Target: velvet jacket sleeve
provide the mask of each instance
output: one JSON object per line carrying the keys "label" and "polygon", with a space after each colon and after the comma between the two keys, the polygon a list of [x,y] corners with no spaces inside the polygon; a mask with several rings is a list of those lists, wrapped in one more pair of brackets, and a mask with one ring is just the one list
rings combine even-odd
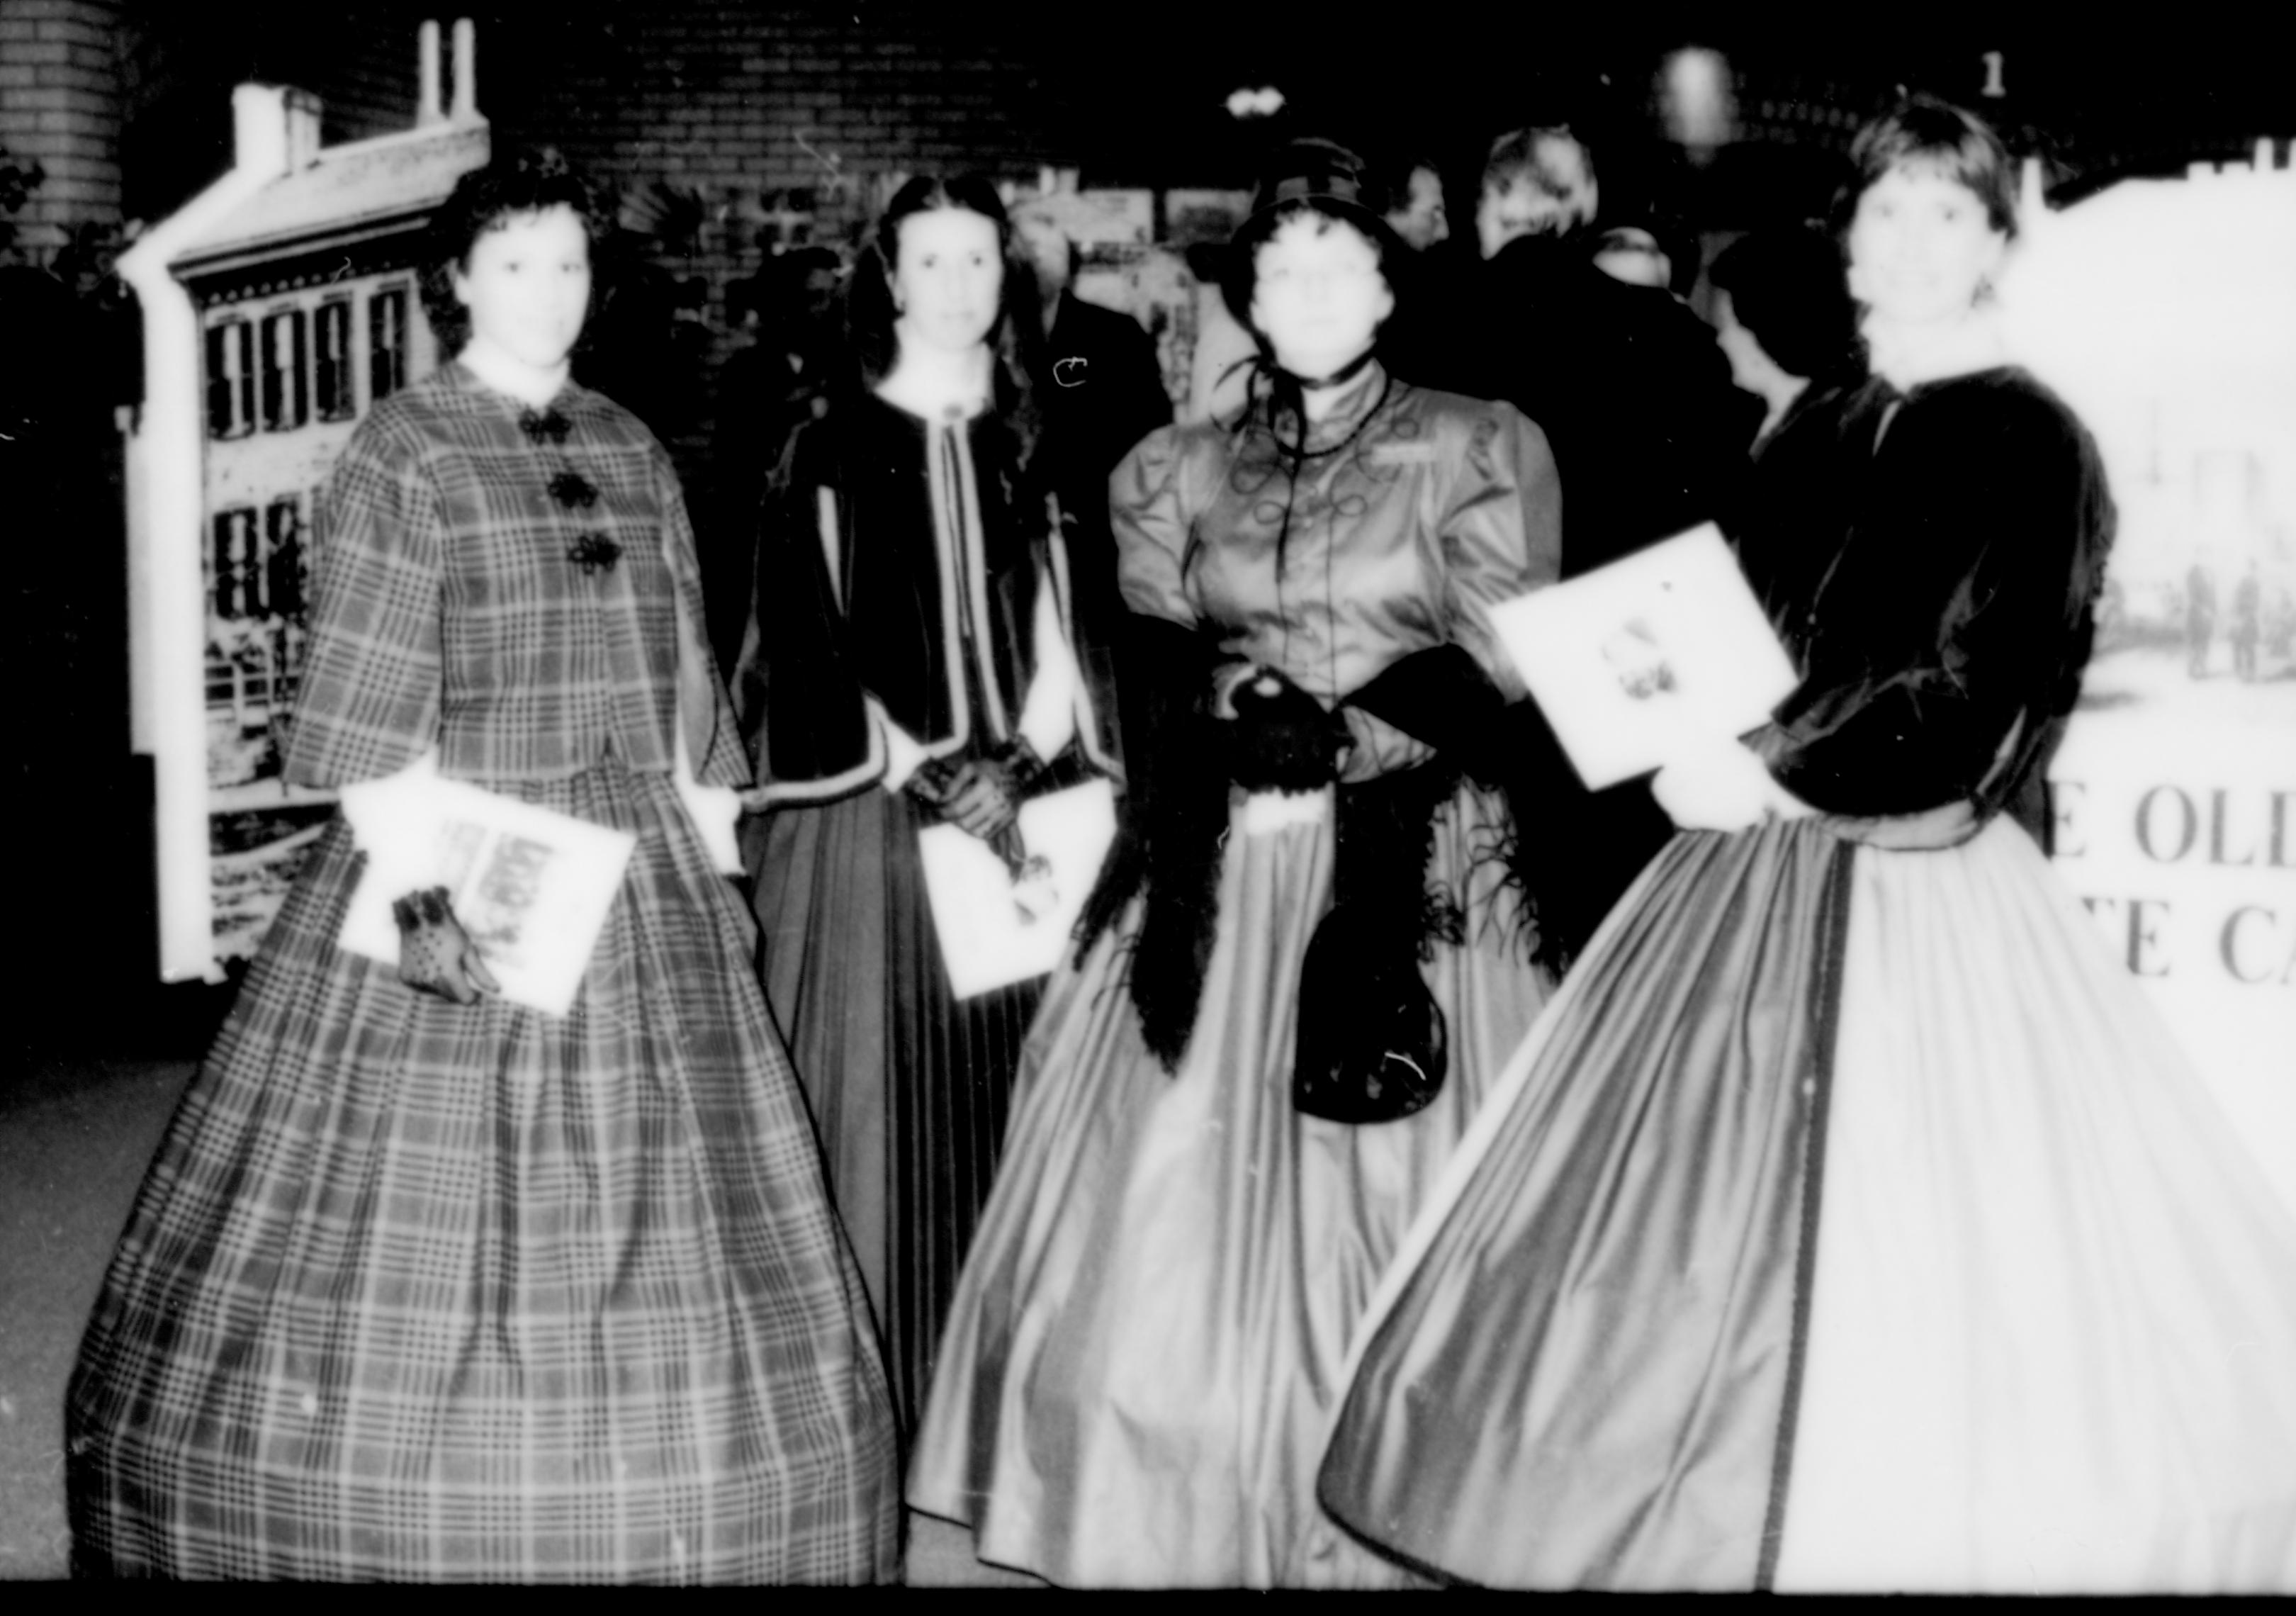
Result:
{"label": "velvet jacket sleeve", "polygon": [[844,633],[841,592],[824,541],[824,524],[833,536],[839,480],[830,421],[800,426],[770,481],[759,515],[750,615],[733,679],[739,727],[753,758],[756,784],[769,797],[821,798],[856,789],[883,772],[883,748]]}
{"label": "velvet jacket sleeve", "polygon": [[2090,645],[2093,605],[2114,519],[2096,448],[2074,417],[2035,383],[2011,381],[1965,387],[1953,399],[1912,400],[1884,430],[1871,486],[1831,567],[1784,627],[1804,649],[1805,681],[1780,709],[1775,775],[1792,791],[1822,810],[1857,816],[1915,812],[1966,799],[1990,811],[2016,788],[2055,722],[2070,710]]}
{"label": "velvet jacket sleeve", "polygon": [[395,774],[420,757],[438,738],[441,689],[442,506],[422,437],[397,415],[378,415],[356,432],[337,458],[321,501],[318,538],[314,549],[310,652],[283,759],[286,779],[304,786],[332,788]]}

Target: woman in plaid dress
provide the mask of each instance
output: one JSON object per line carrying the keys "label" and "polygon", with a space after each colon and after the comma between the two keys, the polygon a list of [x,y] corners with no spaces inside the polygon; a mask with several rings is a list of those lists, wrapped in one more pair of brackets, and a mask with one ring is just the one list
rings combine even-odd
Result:
{"label": "woman in plaid dress", "polygon": [[[75,1568],[83,1573],[304,1579],[866,1581],[894,1572],[898,1530],[893,1423],[857,1273],[829,1206],[808,1117],[750,968],[753,927],[730,882],[733,791],[747,770],[705,647],[691,532],[669,460],[638,421],[566,373],[589,303],[589,245],[600,227],[584,185],[546,157],[467,176],[439,217],[425,305],[456,360],[375,406],[335,464],[317,557],[312,652],[285,762],[297,783],[355,789],[305,866],[149,1174],[97,1304],[67,1397]],[[394,854],[373,784],[432,760],[441,775],[636,836],[636,848],[569,1013],[554,1016],[504,998],[437,892],[404,894],[398,970],[336,945],[363,867],[382,876]]]}

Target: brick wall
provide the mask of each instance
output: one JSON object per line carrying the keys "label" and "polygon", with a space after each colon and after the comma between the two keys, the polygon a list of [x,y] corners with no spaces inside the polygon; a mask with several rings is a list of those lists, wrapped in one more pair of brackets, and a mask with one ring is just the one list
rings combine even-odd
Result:
{"label": "brick wall", "polygon": [[1076,161],[1074,152],[1056,149],[1043,125],[1031,62],[970,9],[870,6],[815,3],[759,7],[685,0],[520,38],[514,25],[479,26],[478,99],[503,142],[549,142],[628,193],[667,185],[701,201],[700,228],[689,237],[666,242],[668,267],[708,278],[711,321],[723,319],[725,284],[757,270],[775,238],[850,239],[885,195],[887,176],[928,168],[1033,176],[1041,165]]}
{"label": "brick wall", "polygon": [[17,252],[34,263],[52,262],[69,229],[86,220],[115,225],[120,220],[120,80],[114,43],[119,12],[115,0],[0,0],[0,145],[5,145],[8,162],[23,169],[36,162],[46,176],[15,217]]}
{"label": "brick wall", "polygon": [[660,0],[648,7],[535,3],[447,6],[437,0],[250,0],[232,8],[147,0],[0,0],[0,136],[20,166],[37,160],[48,176],[20,217],[23,244],[46,262],[65,224],[122,218],[122,138],[132,167],[125,211],[163,217],[229,165],[229,86],[242,78],[297,84],[321,96],[331,144],[408,127],[416,101],[416,26],[424,18],[470,14],[477,24],[477,101],[496,127],[497,144],[554,144],[630,200],[625,220],[649,232],[650,293],[676,306],[676,345],[632,381],[658,394],[652,414],[689,468],[701,471],[716,365],[739,340],[727,316],[727,288],[758,272],[776,245],[810,238],[849,244],[888,192],[888,176],[929,167],[1024,177],[1079,156],[1052,135],[1037,63],[1044,59],[978,11],[869,0],[746,5],[721,0]]}
{"label": "brick wall", "polygon": [[699,0],[669,0],[562,23],[477,16],[477,95],[502,147],[550,143],[626,197],[625,223],[650,233],[648,299],[675,305],[667,340],[619,325],[621,340],[649,356],[602,376],[668,439],[699,505],[709,501],[714,384],[721,361],[741,342],[727,291],[758,272],[776,247],[812,239],[849,247],[901,175],[928,169],[1033,179],[1043,165],[1074,165],[1084,156],[1049,128],[1037,57],[975,8],[805,3],[756,7]]}
{"label": "brick wall", "polygon": [[[631,381],[659,393],[650,411],[690,472],[702,469],[718,365],[738,342],[727,296],[782,244],[809,235],[849,243],[896,174],[931,167],[1030,177],[1043,166],[1078,167],[1093,182],[1154,186],[1238,185],[1236,132],[1215,109],[1233,82],[1282,79],[1305,127],[1457,150],[1465,167],[1521,100],[1520,55],[1404,34],[1376,53],[1344,31],[1302,32],[1288,14],[1178,4],[1099,28],[1071,8],[930,4],[906,0],[659,0],[644,6],[594,0],[2,0],[1,139],[51,172],[29,217],[119,216],[124,165],[128,213],[161,217],[227,163],[229,85],[242,77],[296,83],[323,98],[331,143],[406,127],[415,101],[414,28],[425,15],[476,21],[478,100],[503,143],[554,143],[633,200],[629,217],[654,233],[644,260],[672,338]],[[1742,145],[1724,156],[1747,171],[1745,185],[1706,185],[1710,211],[1744,215],[1771,193],[1819,196],[1855,123],[1905,81],[1972,97],[1980,69],[1968,39],[1936,45],[1749,47],[1735,56]],[[2109,167],[2151,131],[2113,95],[2099,96],[2083,60],[2012,45],[2006,122],[2034,120],[2073,166]],[[1628,33],[1613,55],[1578,64],[1628,92],[1656,65],[1658,36]],[[103,129],[107,68],[128,135]],[[2194,131],[2164,124],[2157,144],[2189,142]]]}

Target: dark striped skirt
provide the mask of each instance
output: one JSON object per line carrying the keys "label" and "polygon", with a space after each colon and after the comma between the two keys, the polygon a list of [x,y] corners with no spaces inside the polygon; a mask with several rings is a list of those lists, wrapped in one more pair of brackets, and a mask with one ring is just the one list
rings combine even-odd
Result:
{"label": "dark striped skirt", "polygon": [[953,999],[922,880],[918,834],[931,821],[908,800],[874,787],[828,805],[780,808],[746,828],[767,992],[820,1128],[836,1207],[852,1239],[883,1336],[896,1407],[905,1431],[913,1430],[930,1381],[941,1328],[997,1162],[1021,1046],[1043,990],[1038,980],[962,1001]]}
{"label": "dark striped skirt", "polygon": [[576,778],[520,786],[522,798],[639,835],[637,849],[570,1015],[555,1019],[492,998],[465,1008],[404,988],[392,968],[340,952],[333,942],[359,864],[340,821],[317,844],[163,1143],[109,1272],[67,1394],[69,1491],[78,1571],[217,1578],[857,1582],[895,1572],[898,1524],[894,1429],[856,1270],[830,1210],[812,1130],[750,967],[753,934],[736,890],[711,867],[667,779],[603,765]]}

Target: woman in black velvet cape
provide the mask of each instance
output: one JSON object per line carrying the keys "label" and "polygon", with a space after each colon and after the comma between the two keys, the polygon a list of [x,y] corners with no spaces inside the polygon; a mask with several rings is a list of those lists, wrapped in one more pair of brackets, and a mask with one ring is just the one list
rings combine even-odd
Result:
{"label": "woman in black velvet cape", "polygon": [[761,525],[751,619],[734,681],[758,781],[745,834],[767,991],[816,1114],[840,1214],[851,1235],[885,1341],[898,1413],[913,1424],[946,1307],[996,1161],[1014,1070],[1041,986],[1029,980],[962,1000],[954,997],[923,884],[919,833],[945,821],[990,841],[1010,835],[1021,799],[1093,771],[1115,773],[1112,745],[1099,726],[1113,702],[1089,691],[1074,642],[1060,513],[1036,455],[1039,422],[1028,365],[1035,296],[992,185],[921,176],[898,193],[855,271],[849,315],[861,374],[822,418],[800,428],[772,481]]}

